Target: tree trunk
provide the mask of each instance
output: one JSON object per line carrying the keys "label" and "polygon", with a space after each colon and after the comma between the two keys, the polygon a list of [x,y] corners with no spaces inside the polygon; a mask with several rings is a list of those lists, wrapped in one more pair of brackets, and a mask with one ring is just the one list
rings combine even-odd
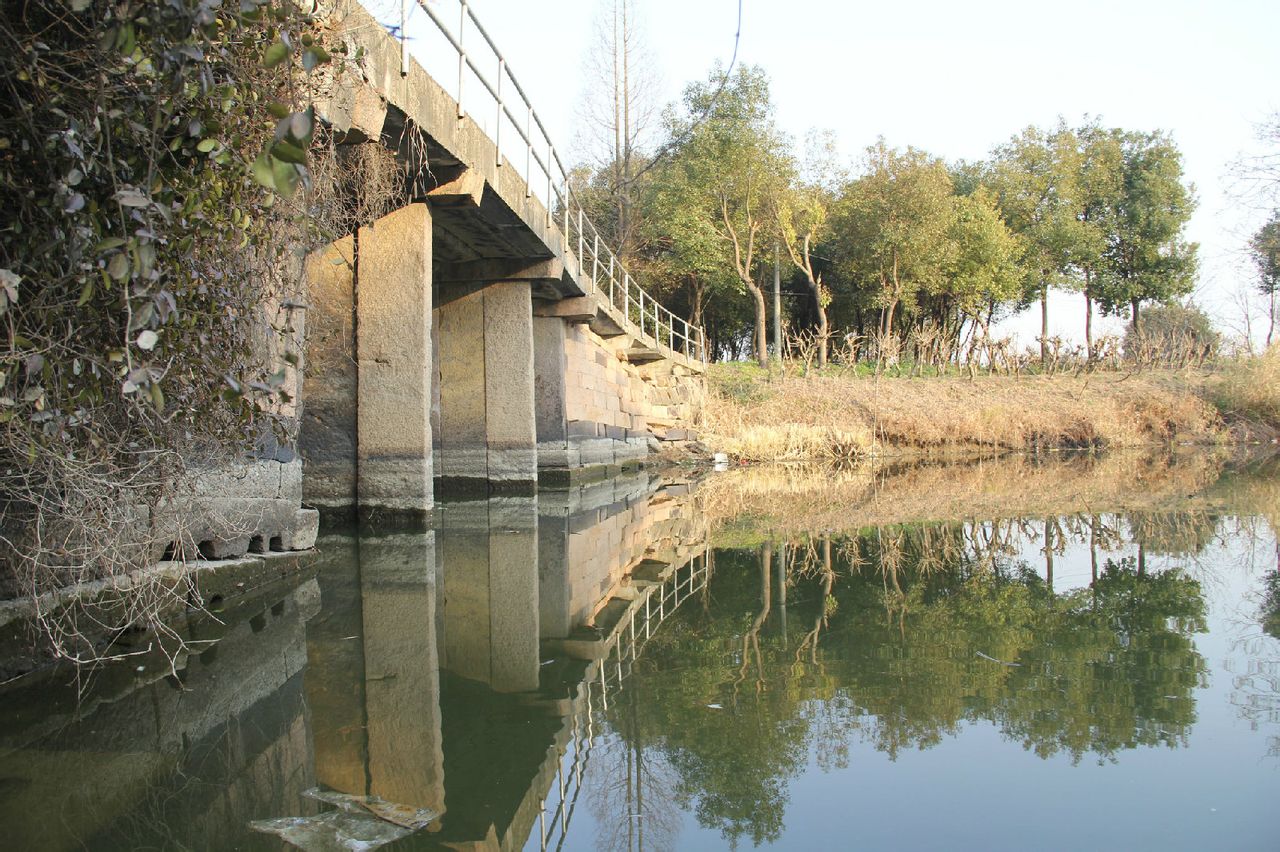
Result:
{"label": "tree trunk", "polygon": [[1046,581],[1049,594],[1052,595],[1054,591],[1054,556],[1053,527],[1052,523],[1057,523],[1051,519],[1046,519],[1044,523],[1044,530],[1046,574]]}
{"label": "tree trunk", "polygon": [[697,275],[691,275],[688,279],[691,293],[690,297],[691,311],[690,325],[702,328],[703,323],[705,304],[705,286]]}
{"label": "tree trunk", "polygon": [[1049,289],[1047,280],[1043,280],[1041,288],[1042,326],[1040,340],[1040,350],[1042,367],[1047,367],[1048,363],[1048,342],[1049,330],[1048,307],[1048,293]]}
{"label": "tree trunk", "polygon": [[1091,588],[1096,585],[1098,578],[1098,551],[1097,544],[1098,520],[1097,516],[1091,516],[1090,525],[1090,545],[1091,567]]}
{"label": "tree trunk", "polygon": [[779,249],[777,241],[775,239],[774,251],[773,288],[774,348],[774,357],[779,366],[782,362],[783,358],[782,323],[781,294],[780,287],[781,279]]}
{"label": "tree trunk", "polygon": [[1089,362],[1093,362],[1094,352],[1092,330],[1092,311],[1091,274],[1087,269],[1085,273],[1086,279],[1085,289],[1084,292],[1086,304],[1085,331],[1087,358]]}
{"label": "tree trunk", "polygon": [[826,308],[822,305],[820,291],[815,286],[814,295],[818,319],[818,364],[820,368],[826,366],[828,362],[829,340],[829,326]]}
{"label": "tree trunk", "polygon": [[897,303],[897,299],[893,299],[889,304],[885,310],[882,331],[884,336],[887,338],[891,332],[893,323],[893,318]]}
{"label": "tree trunk", "polygon": [[755,352],[759,366],[768,368],[767,333],[767,307],[763,289],[753,283],[748,286],[754,298],[756,311],[754,342]]}
{"label": "tree trunk", "polygon": [[1131,299],[1132,328],[1136,336],[1138,330],[1140,303],[1140,299],[1136,297]]}
{"label": "tree trunk", "polygon": [[1270,292],[1269,322],[1268,333],[1266,339],[1266,345],[1268,349],[1271,346],[1276,325],[1277,290],[1274,286]]}

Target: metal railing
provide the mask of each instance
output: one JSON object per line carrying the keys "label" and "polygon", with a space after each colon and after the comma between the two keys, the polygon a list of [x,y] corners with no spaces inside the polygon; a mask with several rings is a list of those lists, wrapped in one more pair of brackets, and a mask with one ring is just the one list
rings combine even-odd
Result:
{"label": "metal railing", "polygon": [[[704,363],[708,360],[704,330],[673,314],[636,282],[590,220],[572,188],[569,176],[544,125],[501,52],[465,0],[458,0],[457,34],[450,29],[444,14],[424,0],[414,0],[457,54],[457,86],[455,94],[459,119],[467,115],[468,82],[476,81],[492,100],[495,123],[491,135],[495,144],[496,166],[503,167],[504,126],[512,128],[523,145],[526,197],[533,197],[535,181],[546,184],[544,202],[547,213],[546,229],[559,223],[563,252],[577,260],[579,283],[586,292],[610,306],[612,318],[638,340]],[[400,29],[402,73],[407,73],[409,48],[405,33],[410,19],[409,0],[400,0]],[[492,81],[468,49],[475,44],[467,40],[468,31],[475,30],[487,55],[483,64],[495,63],[496,76]],[[514,98],[508,98],[503,89],[514,90]]]}

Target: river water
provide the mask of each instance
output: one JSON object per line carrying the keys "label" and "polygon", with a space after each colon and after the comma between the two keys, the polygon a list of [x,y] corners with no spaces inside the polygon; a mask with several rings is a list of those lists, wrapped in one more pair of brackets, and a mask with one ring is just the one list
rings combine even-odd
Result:
{"label": "river water", "polygon": [[936,849],[1277,849],[1280,840],[1271,809],[1280,780],[1280,487],[1275,461],[1112,456],[850,471],[732,471],[697,485],[640,474],[562,494],[442,505],[433,530],[329,531],[314,567],[211,616],[194,614],[175,626],[189,643],[172,660],[144,654],[101,669],[85,686],[62,671],[0,687],[0,820],[12,849],[717,849],[726,847]]}

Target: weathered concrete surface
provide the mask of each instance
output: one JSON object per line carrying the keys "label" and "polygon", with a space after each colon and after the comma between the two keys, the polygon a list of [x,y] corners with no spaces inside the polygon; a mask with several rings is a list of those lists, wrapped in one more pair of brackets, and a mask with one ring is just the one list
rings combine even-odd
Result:
{"label": "weathered concrete surface", "polygon": [[693,552],[706,548],[707,524],[688,496],[673,496],[648,474],[642,472],[561,492],[557,501],[547,492],[539,499],[539,621],[542,639],[564,639],[582,625],[589,624],[600,607],[628,578],[635,567],[646,560],[658,560],[670,564],[684,564]]}
{"label": "weathered concrete surface", "polygon": [[441,488],[475,492],[532,492],[536,486],[537,464],[534,392],[534,349],[530,289],[526,282],[498,282],[457,297],[444,296],[435,311],[438,327],[436,344],[439,360],[439,415],[436,447]]}
{"label": "weathered concrete surface", "polygon": [[66,612],[76,612],[80,637],[66,637],[65,652],[87,654],[100,651],[113,636],[112,626],[128,622],[126,607],[134,596],[159,599],[158,616],[178,621],[186,618],[183,613],[193,602],[208,605],[230,603],[280,582],[296,584],[309,571],[316,555],[313,550],[254,554],[238,558],[185,563],[162,561],[123,577],[90,581],[44,594],[34,601],[29,597],[0,601],[0,681],[45,668],[55,661],[54,650],[43,644],[32,644],[32,636],[39,635],[38,618],[62,618]]}
{"label": "weathered concrete surface", "polygon": [[[621,313],[583,270],[539,193],[529,191],[519,171],[499,156],[494,142],[415,61],[402,76],[400,46],[357,1],[340,0],[320,12],[355,61],[316,98],[317,112],[343,143],[383,140],[415,174],[415,208],[427,222],[424,245],[416,226],[379,223],[309,259],[313,342],[303,446],[307,461],[307,500],[321,507],[351,506],[355,501],[402,511],[423,505],[423,468],[455,493],[532,492],[540,469],[557,471],[634,464],[656,448],[654,431],[688,421],[701,400],[693,377],[704,365],[668,348]],[[394,357],[434,363],[433,380],[422,392],[417,377],[379,378],[397,373]],[[398,301],[402,312],[387,329],[373,327],[369,299]],[[421,334],[416,283],[420,269],[433,286],[426,336]],[[434,461],[420,449],[419,432],[430,432]],[[394,339],[397,352],[371,350]],[[416,411],[423,411],[428,429],[420,429]],[[386,244],[372,256],[371,240]]]}
{"label": "weathered concrete surface", "polygon": [[695,423],[704,401],[704,380],[700,373],[667,359],[635,364],[626,358],[629,337],[604,338],[592,330],[589,324],[563,318],[540,302],[539,315],[534,319],[537,375],[538,462],[546,483],[548,471],[578,471],[638,462],[655,449],[656,440],[672,428]]}
{"label": "weathered concrete surface", "polygon": [[429,412],[431,396],[431,274],[432,262],[431,215],[424,203],[406,206],[359,230],[357,241],[358,266],[357,307],[357,420],[358,500],[362,511],[384,509],[399,513],[426,513],[432,506],[432,463]]}
{"label": "weathered concrete surface", "polygon": [[346,236],[307,257],[305,272],[310,307],[308,315],[307,367],[304,378],[300,452],[306,464],[302,498],[310,505],[325,507],[355,505],[357,495],[356,476],[357,371],[355,357],[356,316],[355,295],[355,236]]}

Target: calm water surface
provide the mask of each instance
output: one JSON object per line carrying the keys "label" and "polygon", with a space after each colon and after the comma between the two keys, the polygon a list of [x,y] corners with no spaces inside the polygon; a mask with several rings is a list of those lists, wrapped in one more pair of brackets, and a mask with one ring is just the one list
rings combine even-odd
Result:
{"label": "calm water surface", "polygon": [[915,849],[1278,849],[1273,807],[1280,779],[1280,484],[1266,464],[1260,470],[1213,472],[1154,506],[1151,482],[1120,500],[1109,483],[1105,512],[1072,468],[1072,491],[1055,500],[964,519],[923,520],[918,502],[866,521],[857,504],[835,505],[847,524],[814,526],[799,501],[782,500],[794,522],[756,511],[731,517],[697,490],[634,477],[568,494],[445,506],[433,531],[326,535],[316,571],[264,592],[215,621],[194,617],[181,628],[194,644],[174,675],[150,658],[104,671],[78,706],[62,675],[0,691],[0,822],[13,849],[425,848],[528,849],[910,848]]}

